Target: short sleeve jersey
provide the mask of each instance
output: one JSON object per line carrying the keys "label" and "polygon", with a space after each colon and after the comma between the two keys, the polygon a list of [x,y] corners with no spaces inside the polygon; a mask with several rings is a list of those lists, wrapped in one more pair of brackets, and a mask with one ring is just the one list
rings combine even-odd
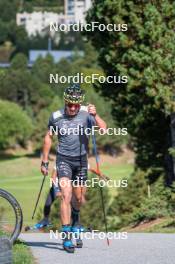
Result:
{"label": "short sleeve jersey", "polygon": [[[49,119],[48,125],[48,129],[54,133],[58,136],[58,139],[57,152],[62,155],[74,157],[81,156],[87,154],[88,149],[89,137],[89,132],[92,127],[92,126],[96,125],[96,123],[94,117],[88,113],[87,108],[88,107],[82,106],[81,107],[78,113],[73,117],[69,117],[69,116],[65,114],[64,109],[62,109],[52,113]],[[86,132],[88,128],[89,129],[87,134]]]}

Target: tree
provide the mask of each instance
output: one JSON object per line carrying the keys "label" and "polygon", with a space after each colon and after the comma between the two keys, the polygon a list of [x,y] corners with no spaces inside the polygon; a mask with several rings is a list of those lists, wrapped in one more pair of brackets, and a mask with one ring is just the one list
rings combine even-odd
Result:
{"label": "tree", "polygon": [[18,9],[19,0],[15,0],[11,1],[7,0],[1,0],[0,2],[0,6],[1,18],[3,21],[7,23],[8,22],[13,19],[14,20],[15,20],[17,11]]}
{"label": "tree", "polygon": [[[50,88],[48,84],[44,83],[45,80],[43,80],[40,78],[47,79],[46,72],[45,70],[45,76],[37,76],[37,69],[35,66],[36,72],[30,71],[27,67],[27,59],[24,54],[19,53],[14,57],[12,61],[12,65],[10,69],[6,70],[4,74],[1,78],[0,93],[1,98],[3,99],[12,101],[20,105],[24,109],[32,116],[36,116],[43,107],[47,107],[51,103],[54,96],[54,92]],[[39,67],[45,67],[48,71],[50,69],[47,62],[46,64],[43,60],[43,64]]]}
{"label": "tree", "polygon": [[13,59],[11,64],[12,68],[12,69],[16,70],[21,69],[19,70],[25,71],[27,69],[27,65],[28,61],[26,56],[24,54],[20,53],[18,53]]}
{"label": "tree", "polygon": [[2,44],[6,41],[8,32],[7,31],[7,26],[5,22],[1,21],[0,22],[0,44]]}
{"label": "tree", "polygon": [[47,84],[49,83],[49,75],[52,71],[53,72],[55,65],[53,59],[54,58],[50,55],[47,55],[45,58],[39,57],[36,61],[32,68],[32,74],[33,74],[39,79],[43,82]]}
{"label": "tree", "polygon": [[[28,55],[29,43],[29,42],[26,30],[25,30],[24,26],[19,26],[15,24],[14,26],[15,21],[10,21],[8,24],[8,40],[9,40],[16,46],[15,55],[18,52],[22,52]],[[13,31],[12,29],[13,27]]]}
{"label": "tree", "polygon": [[152,182],[159,176],[161,171],[165,169],[165,164],[164,160],[167,149],[167,143],[166,138],[169,128],[169,116],[174,109],[174,104],[173,97],[175,85],[175,49],[174,40],[175,36],[174,31],[175,16],[174,9],[175,6],[174,1],[169,0],[163,1],[153,1],[121,0],[117,1],[105,0],[97,0],[93,2],[93,6],[88,15],[88,21],[95,21],[105,24],[127,24],[128,30],[124,32],[106,31],[97,31],[87,32],[87,35],[95,47],[99,52],[99,61],[106,75],[128,76],[128,83],[110,84],[99,85],[98,89],[102,92],[103,96],[111,99],[113,103],[113,114],[116,119],[122,126],[127,127],[133,139],[136,155],[136,166],[148,172],[147,173]]}
{"label": "tree", "polygon": [[16,47],[16,51],[21,52],[23,52],[27,54],[28,47],[27,38],[27,34],[24,28],[24,27],[16,25],[16,14],[19,10],[21,0],[17,0],[9,1],[1,0],[0,3],[1,18],[0,21],[0,44],[2,44],[7,41],[10,41]]}

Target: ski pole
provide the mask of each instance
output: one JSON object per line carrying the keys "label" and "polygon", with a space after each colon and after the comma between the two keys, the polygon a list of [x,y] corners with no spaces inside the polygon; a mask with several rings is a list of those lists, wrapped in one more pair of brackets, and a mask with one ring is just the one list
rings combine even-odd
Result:
{"label": "ski pole", "polygon": [[33,220],[35,213],[36,209],[39,201],[42,189],[45,181],[46,175],[44,175],[40,189],[37,199],[33,213],[32,218]]}
{"label": "ski pole", "polygon": [[[92,133],[92,140],[94,152],[96,160],[96,171],[97,175],[102,175],[100,171],[99,161],[99,157],[97,151],[96,139],[95,134]],[[102,187],[100,187],[100,194],[102,203],[102,207],[104,219],[105,229],[107,235],[108,233],[107,220],[105,210],[104,198],[103,193]],[[109,247],[109,240],[107,236],[106,240],[107,238],[107,244]],[[93,125],[91,120],[91,122],[91,128]]]}

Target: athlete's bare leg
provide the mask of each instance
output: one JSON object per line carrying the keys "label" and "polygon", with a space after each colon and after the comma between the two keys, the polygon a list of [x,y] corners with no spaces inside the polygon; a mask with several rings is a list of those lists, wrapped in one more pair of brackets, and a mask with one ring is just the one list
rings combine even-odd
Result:
{"label": "athlete's bare leg", "polygon": [[62,177],[59,179],[59,183],[61,190],[61,209],[60,207],[61,219],[62,225],[69,225],[71,221],[71,205],[72,191],[72,187],[70,179],[66,177]]}
{"label": "athlete's bare leg", "polygon": [[81,206],[81,205],[85,203],[85,199],[86,187],[84,186],[80,187],[82,186],[75,186],[77,187],[73,187],[72,203],[72,206],[77,210],[79,210]]}

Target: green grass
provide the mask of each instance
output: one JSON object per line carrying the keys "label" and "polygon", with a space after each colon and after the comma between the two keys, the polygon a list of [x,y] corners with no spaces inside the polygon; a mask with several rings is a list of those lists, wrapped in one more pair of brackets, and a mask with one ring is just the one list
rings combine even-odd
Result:
{"label": "green grass", "polygon": [[120,164],[118,165],[114,164],[109,166],[111,167],[107,167],[107,169],[105,164],[101,166],[101,169],[104,174],[108,176],[112,179],[119,180],[122,178],[129,178],[129,177],[133,170],[133,165],[131,164]]}
{"label": "green grass", "polygon": [[[102,165],[101,166],[101,171],[107,176],[111,179],[116,181],[117,186],[120,185],[122,179],[128,179],[133,171],[133,164],[114,164],[109,166],[109,165],[104,164]],[[113,187],[114,188],[109,188],[109,191],[112,197],[116,196],[119,188]]]}
{"label": "green grass", "polygon": [[22,242],[18,240],[14,245],[13,248],[13,264],[34,264],[35,262],[33,257],[28,247]]}
{"label": "green grass", "polygon": [[[40,172],[40,158],[31,158],[23,156],[18,156],[17,158],[5,159],[0,161],[0,178],[1,188],[4,189],[13,194],[20,204],[22,208],[24,219],[24,225],[30,225],[35,223],[36,219],[32,221],[31,218],[33,210],[41,184],[43,177]],[[119,180],[123,178],[128,178],[133,170],[133,165],[129,164],[110,164],[104,163],[101,167],[102,172],[108,176],[112,179]],[[49,188],[49,177],[47,177],[41,197],[39,204],[39,208],[43,206],[47,192]],[[109,188],[110,194],[113,196],[117,194],[117,188]],[[52,164],[50,164],[50,168],[52,168]]]}
{"label": "green grass", "polygon": [[[31,219],[32,212],[35,204],[43,176],[41,174],[39,170],[40,168],[40,159],[36,159],[24,157],[20,157],[18,158],[9,160],[1,161],[0,164],[0,176],[1,188],[6,190],[16,197],[22,208],[24,219],[24,225],[34,223]],[[45,198],[45,194],[49,188],[49,176],[46,181],[39,205],[42,206]]]}
{"label": "green grass", "polygon": [[[35,262],[32,254],[30,250],[22,241],[18,240],[13,244],[12,250],[13,252],[13,264],[34,264]],[[1,230],[0,232],[0,236],[6,236]]]}

